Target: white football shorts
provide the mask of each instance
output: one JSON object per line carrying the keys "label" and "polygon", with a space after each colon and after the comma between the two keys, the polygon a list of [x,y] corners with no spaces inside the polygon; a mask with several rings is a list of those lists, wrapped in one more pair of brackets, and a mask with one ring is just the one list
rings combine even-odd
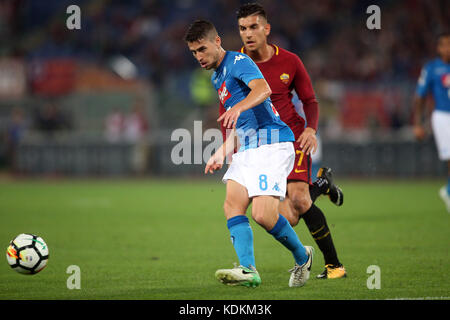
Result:
{"label": "white football shorts", "polygon": [[282,142],[278,143],[264,145],[233,154],[231,163],[222,180],[225,184],[229,180],[233,180],[247,188],[249,198],[256,196],[265,195],[278,196],[282,201],[286,196],[287,177],[293,168],[295,159],[295,150],[292,142]]}
{"label": "white football shorts", "polygon": [[438,151],[439,159],[443,161],[450,160],[450,112],[440,111],[435,109],[432,114],[431,121],[433,131]]}

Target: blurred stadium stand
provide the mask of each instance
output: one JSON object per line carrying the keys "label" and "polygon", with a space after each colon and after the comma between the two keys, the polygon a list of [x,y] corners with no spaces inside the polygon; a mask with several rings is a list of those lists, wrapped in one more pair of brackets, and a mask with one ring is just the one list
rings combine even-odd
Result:
{"label": "blurred stadium stand", "polygon": [[[19,0],[0,2],[0,146],[0,168],[26,174],[106,175],[149,174],[155,175],[202,174],[200,166],[174,166],[170,159],[170,151],[174,144],[170,139],[170,133],[177,128],[192,130],[194,120],[203,120],[204,128],[217,127],[217,98],[209,83],[209,74],[199,70],[182,40],[187,25],[195,18],[205,18],[215,22],[227,50],[239,50],[241,45],[236,24],[235,12],[239,5],[249,1],[221,0],[214,1],[182,0],[173,1],[117,0],[78,1],[72,0]],[[266,7],[272,27],[271,41],[298,54],[302,59],[312,79],[321,109],[320,130],[323,146],[323,163],[334,168],[338,175],[365,176],[437,176],[446,170],[437,159],[432,139],[422,143],[414,142],[411,130],[412,97],[420,70],[425,61],[435,56],[435,34],[450,27],[450,3],[444,0],[377,1],[337,0],[304,1],[287,0],[283,1],[259,1]],[[106,120],[116,112],[126,119],[137,107],[140,111],[130,120],[137,132],[130,138],[109,139],[106,130]],[[367,30],[366,25],[366,7],[377,3],[381,8],[382,30]],[[81,30],[67,30],[66,25],[66,7],[76,3],[81,9]]]}

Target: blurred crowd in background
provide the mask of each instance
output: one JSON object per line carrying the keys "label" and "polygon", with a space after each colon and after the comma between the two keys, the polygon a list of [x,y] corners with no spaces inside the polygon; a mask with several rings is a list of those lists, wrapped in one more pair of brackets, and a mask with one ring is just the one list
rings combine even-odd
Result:
{"label": "blurred crowd in background", "polygon": [[[188,24],[195,18],[206,18],[214,22],[224,40],[224,46],[230,50],[242,47],[237,32],[236,10],[241,4],[249,1],[223,0],[211,1],[189,0],[103,0],[93,1],[51,0],[45,1],[17,0],[0,2],[0,31],[2,40],[1,51],[2,56],[17,56],[31,60],[36,58],[69,57],[92,60],[100,63],[118,54],[128,57],[137,66],[140,76],[150,79],[160,86],[169,78],[184,70],[192,68],[194,64],[181,40]],[[416,78],[423,61],[435,53],[435,36],[450,26],[450,5],[444,0],[376,1],[382,10],[382,28],[379,32],[366,29],[367,8],[374,1],[358,0],[330,0],[310,1],[286,0],[282,1],[259,1],[265,6],[272,29],[272,41],[299,54],[303,59],[313,79],[331,79],[357,81],[372,81]],[[67,30],[65,8],[74,3],[80,6],[82,14],[82,28],[77,31]]]}
{"label": "blurred crowd in background", "polygon": [[[110,143],[120,141],[117,137],[135,130],[136,139],[157,137],[176,127],[192,127],[192,120],[204,120],[208,126],[216,126],[217,98],[209,83],[210,73],[199,69],[182,39],[187,26],[196,18],[205,18],[215,23],[226,50],[240,50],[241,44],[237,28],[236,11],[240,5],[249,1],[225,0],[206,1],[194,0],[78,0],[0,0],[0,130],[3,152],[22,138],[34,139],[44,132],[43,139],[50,139],[54,132],[64,132],[63,136],[100,136]],[[435,56],[436,34],[450,28],[450,3],[445,0],[407,0],[403,1],[329,0],[308,1],[296,0],[270,1],[260,0],[260,4],[265,6],[272,29],[270,41],[299,55],[309,72],[321,107],[320,134],[327,139],[349,139],[410,138],[412,99],[417,79],[424,63]],[[67,7],[73,3],[81,7],[81,30],[70,30],[66,27]],[[367,7],[376,3],[381,9],[381,30],[370,30],[366,27]],[[135,129],[125,129],[127,115],[135,115],[139,109]]]}

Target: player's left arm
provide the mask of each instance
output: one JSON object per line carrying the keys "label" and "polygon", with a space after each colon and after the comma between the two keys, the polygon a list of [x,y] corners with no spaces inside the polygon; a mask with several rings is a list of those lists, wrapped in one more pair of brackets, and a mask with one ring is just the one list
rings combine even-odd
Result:
{"label": "player's left arm", "polygon": [[422,116],[423,118],[423,112],[425,108],[426,101],[426,97],[430,90],[431,84],[431,79],[429,69],[431,64],[427,64],[422,68],[420,76],[417,83],[417,86],[413,101],[413,132],[415,136],[418,140],[423,140],[426,134],[425,129],[423,123]]}
{"label": "player's left arm", "polygon": [[423,123],[422,117],[426,102],[426,98],[421,96],[417,94],[415,94],[413,100],[413,133],[417,140],[422,140],[426,137],[426,132]]}
{"label": "player's left arm", "polygon": [[236,148],[236,144],[237,138],[236,133],[234,128],[230,133],[225,141],[222,145],[210,158],[207,163],[205,167],[204,174],[211,173],[217,170],[221,169],[224,163],[227,156],[233,152]]}
{"label": "player's left arm", "polygon": [[294,78],[294,88],[299,98],[302,102],[304,111],[306,118],[307,126],[297,140],[304,153],[308,154],[313,153],[317,150],[317,139],[316,134],[318,125],[319,109],[318,104],[312,85],[311,80],[301,60],[296,55],[296,72]]}

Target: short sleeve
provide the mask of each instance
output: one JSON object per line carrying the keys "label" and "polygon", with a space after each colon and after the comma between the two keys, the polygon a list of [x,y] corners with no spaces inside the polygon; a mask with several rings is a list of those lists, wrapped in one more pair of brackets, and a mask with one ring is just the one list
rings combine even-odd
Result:
{"label": "short sleeve", "polygon": [[261,72],[258,67],[247,55],[243,54],[239,54],[234,57],[233,68],[232,74],[236,78],[242,81],[248,86],[249,82],[255,79],[260,79],[265,78]]}
{"label": "short sleeve", "polygon": [[428,64],[422,68],[420,76],[418,80],[416,92],[420,97],[425,97],[429,91],[430,89],[431,83],[431,79],[430,64]]}

